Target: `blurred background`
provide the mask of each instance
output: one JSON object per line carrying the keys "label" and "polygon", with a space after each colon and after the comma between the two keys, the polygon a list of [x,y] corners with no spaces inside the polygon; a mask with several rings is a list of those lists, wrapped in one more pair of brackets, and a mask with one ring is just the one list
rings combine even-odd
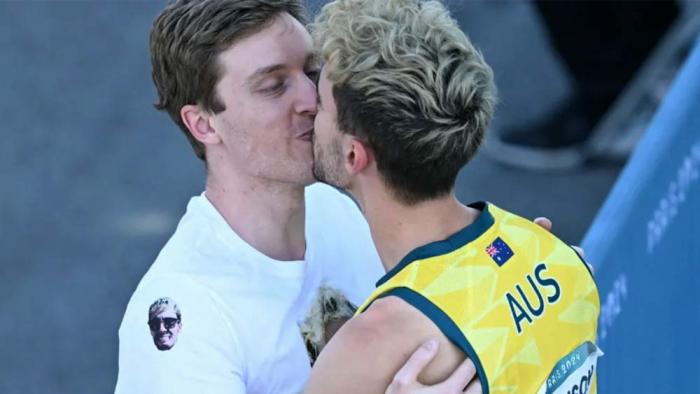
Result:
{"label": "blurred background", "polygon": [[[0,120],[5,136],[0,144],[0,178],[4,187],[0,200],[0,393],[107,393],[113,391],[117,373],[117,330],[131,293],[175,227],[189,198],[203,190],[204,171],[175,124],[151,106],[156,99],[151,81],[147,42],[151,23],[166,1],[0,1]],[[554,232],[568,243],[580,243],[692,45],[697,29],[698,4],[694,1],[664,2],[617,2],[607,3],[451,0],[447,5],[494,70],[501,99],[485,149],[460,174],[457,193],[466,202],[485,199],[528,217],[547,216],[554,222]],[[306,1],[312,15],[325,1]]]}

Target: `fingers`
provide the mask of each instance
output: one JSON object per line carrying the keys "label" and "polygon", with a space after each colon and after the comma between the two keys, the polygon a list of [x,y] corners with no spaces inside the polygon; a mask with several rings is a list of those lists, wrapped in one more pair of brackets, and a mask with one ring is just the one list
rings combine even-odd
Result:
{"label": "fingers", "polygon": [[575,250],[584,261],[588,267],[592,274],[593,272],[594,274],[594,266],[589,263],[586,261],[585,260],[585,254],[584,249],[578,246],[572,246],[574,245],[570,246]]}
{"label": "fingers", "polygon": [[[552,226],[552,221],[545,217],[537,217],[532,221],[537,224],[546,230],[551,232]],[[580,246],[571,246],[581,257],[585,262],[585,255],[584,251]],[[594,272],[594,267],[586,261],[586,263],[592,273]]]}
{"label": "fingers", "polygon": [[468,357],[452,374],[444,383],[444,384],[451,389],[451,392],[459,392],[465,388],[469,383],[474,381],[478,381],[478,377],[476,380],[476,369],[474,364]]}
{"label": "fingers", "polygon": [[401,369],[396,373],[392,382],[386,392],[389,393],[399,393],[407,387],[409,387],[417,381],[418,376],[421,372],[430,362],[434,358],[438,351],[439,345],[437,339],[431,339],[420,346],[411,356]]}
{"label": "fingers", "polygon": [[538,217],[533,220],[533,221],[540,226],[546,230],[551,232],[552,226],[552,221],[545,217]]}
{"label": "fingers", "polygon": [[[552,221],[545,217],[538,217],[532,221],[546,230],[551,232],[552,226]],[[584,251],[580,246],[570,246],[579,254],[581,258],[585,260],[585,255]],[[592,273],[594,272],[594,267],[586,261],[586,263]]]}
{"label": "fingers", "polygon": [[482,394],[482,388],[481,383],[479,379],[475,379],[470,383],[464,391],[463,393],[470,394]]}

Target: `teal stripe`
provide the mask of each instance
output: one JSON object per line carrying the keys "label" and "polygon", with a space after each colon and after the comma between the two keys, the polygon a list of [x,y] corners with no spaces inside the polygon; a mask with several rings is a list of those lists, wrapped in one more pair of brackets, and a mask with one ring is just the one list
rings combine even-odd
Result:
{"label": "teal stripe", "polygon": [[474,364],[482,385],[483,394],[489,394],[489,382],[484,369],[477,354],[463,333],[450,317],[436,305],[419,293],[409,288],[403,287],[400,287],[389,290],[378,297],[379,298],[390,296],[395,296],[400,298],[420,311],[430,319],[441,331],[446,337],[467,354]]}
{"label": "teal stripe", "polygon": [[468,205],[469,207],[480,210],[481,213],[475,221],[463,229],[444,240],[434,242],[418,247],[410,252],[393,268],[384,275],[376,284],[377,288],[389,280],[404,268],[414,261],[442,255],[452,252],[475,240],[488,230],[494,224],[494,219],[492,215],[489,211],[489,204],[485,202],[479,202]]}

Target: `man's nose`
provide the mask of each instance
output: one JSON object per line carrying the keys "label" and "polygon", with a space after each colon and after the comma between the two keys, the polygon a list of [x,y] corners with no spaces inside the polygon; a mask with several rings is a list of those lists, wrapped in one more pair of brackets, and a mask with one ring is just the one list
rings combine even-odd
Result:
{"label": "man's nose", "polygon": [[303,115],[315,115],[317,111],[317,102],[318,104],[317,92],[315,82],[305,75],[304,75],[298,89],[295,107],[296,112]]}

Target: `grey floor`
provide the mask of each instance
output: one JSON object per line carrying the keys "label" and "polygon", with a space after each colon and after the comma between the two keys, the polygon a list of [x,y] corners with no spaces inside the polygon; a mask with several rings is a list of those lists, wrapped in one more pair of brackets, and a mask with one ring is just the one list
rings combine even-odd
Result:
{"label": "grey floor", "polygon": [[[117,371],[117,329],[129,296],[173,229],[190,196],[202,191],[203,171],[186,142],[165,115],[157,113],[150,105],[154,100],[146,42],[150,23],[164,2],[124,1],[0,1],[0,124],[3,132],[0,151],[0,222],[0,393],[107,393],[113,389]],[[545,113],[569,93],[569,80],[548,45],[528,2],[475,2],[448,1],[455,15],[495,69],[502,98],[494,129],[529,121]],[[554,174],[533,173],[501,167],[481,154],[459,177],[459,195],[466,201],[486,199],[527,216],[546,215],[554,220],[556,234],[570,242],[579,242],[619,171],[619,166],[589,167],[574,172]]]}

